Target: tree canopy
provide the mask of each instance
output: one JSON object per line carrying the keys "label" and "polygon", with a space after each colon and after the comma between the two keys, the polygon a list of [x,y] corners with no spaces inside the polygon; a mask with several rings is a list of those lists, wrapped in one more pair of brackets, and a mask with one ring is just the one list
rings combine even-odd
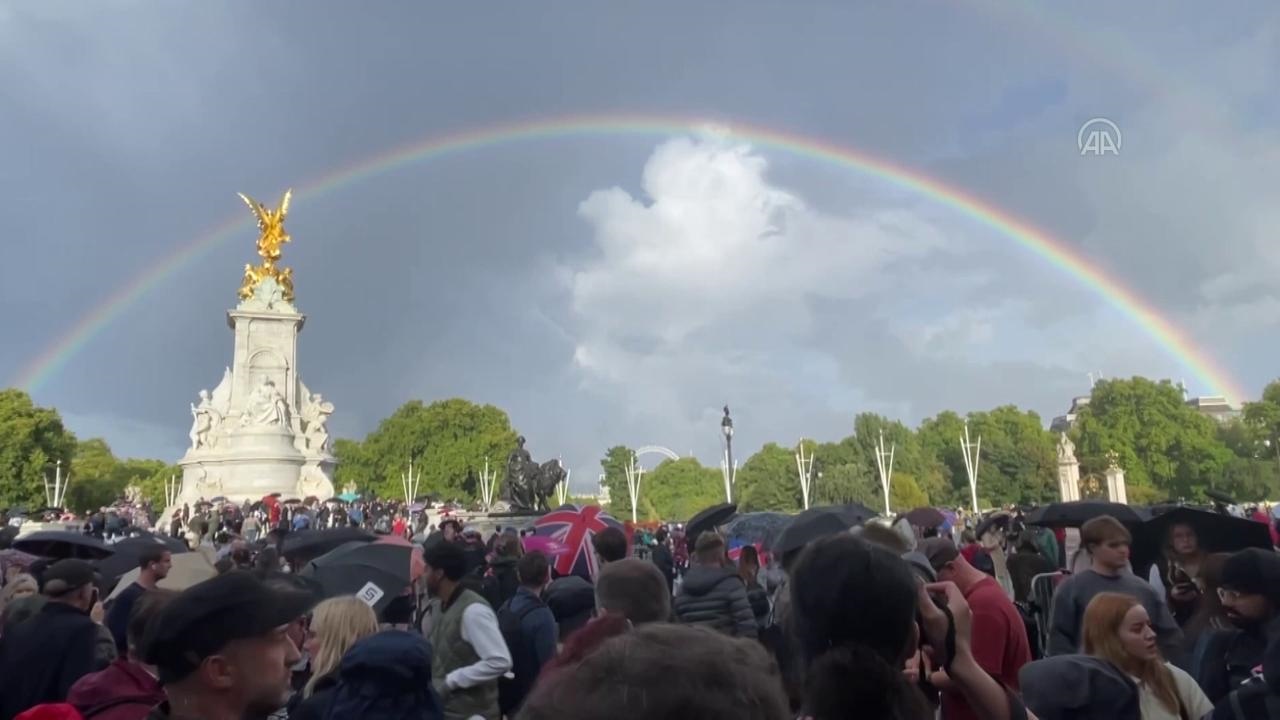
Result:
{"label": "tree canopy", "polygon": [[[1218,489],[1245,503],[1280,496],[1280,380],[1269,384],[1258,401],[1245,404],[1240,418],[1219,422],[1188,406],[1173,383],[1139,378],[1099,381],[1070,431],[1084,477],[1105,472],[1111,452],[1125,471],[1129,498],[1135,504],[1167,500],[1203,501],[1207,489]],[[890,504],[895,513],[921,505],[969,505],[969,486],[959,442],[967,424],[971,438],[982,440],[977,492],[980,506],[1051,501],[1058,496],[1056,438],[1036,413],[1006,405],[962,415],[945,410],[914,427],[870,412],[851,416],[850,435],[831,442],[803,441],[807,455],[814,457],[810,505],[860,502],[880,511],[885,504],[875,460],[879,442],[894,451]],[[332,448],[339,461],[335,484],[394,498],[402,496],[400,479],[411,461],[422,477],[419,492],[451,499],[476,499],[484,460],[501,477],[517,434],[504,410],[456,398],[427,403],[413,399],[397,409],[362,440],[336,438]],[[104,438],[77,440],[54,409],[36,406],[27,392],[0,390],[0,506],[42,506],[45,484],[59,460],[71,478],[66,505],[84,512],[110,503],[135,485],[155,506],[163,505],[165,482],[181,470],[161,460],[117,458]],[[662,463],[644,474],[637,508],[640,519],[683,519],[724,498],[720,468],[703,466],[691,457]],[[793,442],[769,442],[747,458],[738,471],[733,495],[742,510],[798,511],[802,503]],[[614,515],[631,517],[625,472],[634,451],[623,444],[608,448],[600,462]]]}
{"label": "tree canopy", "polygon": [[419,400],[409,401],[400,407],[361,442],[340,439],[334,443],[334,453],[339,461],[335,485],[341,487],[351,482],[364,491],[372,490],[381,497],[403,497],[401,475],[407,474],[409,463],[413,462],[415,475],[422,474],[417,494],[435,494],[443,498],[470,498],[475,493],[475,483],[468,480],[479,475],[487,458],[492,469],[503,475],[508,454],[515,445],[517,436],[505,411],[491,405],[480,405],[456,398],[425,404]]}

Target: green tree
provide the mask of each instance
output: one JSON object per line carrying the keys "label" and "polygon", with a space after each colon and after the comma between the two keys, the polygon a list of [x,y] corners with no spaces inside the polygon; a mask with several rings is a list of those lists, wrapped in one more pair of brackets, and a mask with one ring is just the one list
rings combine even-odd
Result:
{"label": "green tree", "polygon": [[879,512],[883,509],[883,495],[878,480],[871,475],[864,466],[854,463],[846,463],[838,465],[825,467],[815,481],[814,499],[812,505],[833,505],[857,502]]}
{"label": "green tree", "polygon": [[610,503],[607,509],[620,517],[624,515],[630,518],[630,498],[626,475],[627,470],[630,465],[634,452],[631,448],[621,445],[609,448],[606,452],[605,457],[601,459],[601,467],[604,474],[603,484],[608,490]]}
{"label": "green tree", "polygon": [[141,490],[143,498],[151,503],[153,507],[158,510],[166,507],[166,497],[165,493],[166,483],[173,477],[180,485],[183,473],[182,468],[176,464],[166,465],[163,461],[153,460],[126,460],[125,464],[136,463],[129,471],[130,475],[135,470],[139,471],[148,466],[153,468],[152,472],[145,477],[138,477],[134,482]]}
{"label": "green tree", "polygon": [[1053,500],[1057,492],[1057,464],[1055,444],[1052,434],[1043,427],[1040,417],[1035,412],[1023,412],[1012,406],[1000,406],[988,412],[970,413],[969,420],[971,437],[981,437],[977,487],[980,505],[987,507],[1022,502],[1042,503]]}
{"label": "green tree", "polygon": [[70,469],[72,480],[69,484],[65,496],[64,504],[70,509],[80,512],[95,510],[111,504],[123,494],[124,487],[117,472],[119,463],[104,439],[95,438],[78,442]]}
{"label": "green tree", "polygon": [[[748,459],[737,472],[734,493],[740,511],[776,511],[789,512],[801,509],[802,496],[799,483],[795,450],[782,447],[774,443],[769,443]],[[806,441],[806,454],[815,452],[814,443]]]}
{"label": "green tree", "polygon": [[491,405],[478,405],[462,399],[449,399],[425,405],[419,400],[408,401],[386,419],[358,445],[343,443],[337,448],[354,462],[352,470],[339,474],[339,485],[355,481],[363,491],[371,490],[381,497],[399,497],[403,494],[401,476],[413,461],[415,474],[421,472],[420,494],[434,493],[443,497],[475,499],[464,489],[468,475],[478,474],[486,458],[503,474],[507,455],[515,444],[516,435],[505,412]]}
{"label": "green tree", "polygon": [[52,476],[55,462],[61,460],[64,464],[64,472],[69,466],[76,448],[76,440],[73,434],[65,428],[56,410],[36,406],[27,393],[16,389],[0,390],[0,506],[39,506],[44,504],[44,485],[46,477]]}
{"label": "green tree", "polygon": [[1277,483],[1277,473],[1275,463],[1269,459],[1256,459],[1233,457],[1226,465],[1220,478],[1211,486],[1215,489],[1224,492],[1240,502],[1258,502],[1271,498]]}
{"label": "green tree", "polygon": [[[878,468],[875,463],[875,452],[882,434],[886,451],[893,450],[893,479],[900,473],[909,474],[926,497],[926,503],[948,495],[948,474],[936,457],[927,452],[919,434],[900,422],[870,413],[861,413],[854,418],[854,440],[860,447],[868,471],[879,486]],[[883,507],[883,494],[873,507]]]}
{"label": "green tree", "polygon": [[[660,519],[674,521],[687,520],[699,511],[724,500],[723,478],[720,469],[701,466],[697,459],[689,457],[678,460],[667,460],[651,471],[645,473],[642,483],[641,498],[645,509],[651,509],[656,515],[643,515],[638,519],[645,520]],[[628,511],[626,518],[631,518]]]}
{"label": "green tree", "polygon": [[937,505],[970,506],[970,490],[960,442],[965,426],[965,419],[951,411],[945,411],[923,421],[917,433],[923,454],[932,461],[938,480],[929,493],[931,501]]}
{"label": "green tree", "polygon": [[359,491],[372,488],[378,478],[377,469],[369,460],[360,441],[338,437],[332,444],[332,452],[338,463],[334,474],[334,484],[339,493],[348,485],[354,485]]}
{"label": "green tree", "polygon": [[[1277,464],[1277,469],[1280,470],[1280,379],[1267,384],[1259,401],[1245,403],[1243,409],[1244,425],[1253,430],[1255,457],[1261,460],[1264,455]],[[1268,494],[1274,494],[1280,484],[1280,476],[1268,483]]]}
{"label": "green tree", "polygon": [[907,473],[894,473],[891,480],[890,493],[890,503],[893,513],[904,513],[916,508],[928,505],[928,499],[924,492],[920,489],[913,476]]}
{"label": "green tree", "polygon": [[1168,381],[1155,382],[1136,377],[1128,380],[1109,380],[1097,382],[1088,405],[1082,409],[1073,433],[1083,474],[1103,473],[1109,463],[1107,455],[1113,451],[1125,472],[1130,498],[1137,502],[1144,498],[1175,498],[1198,499],[1222,474],[1233,454],[1218,437],[1216,422],[1184,404],[1181,392]]}

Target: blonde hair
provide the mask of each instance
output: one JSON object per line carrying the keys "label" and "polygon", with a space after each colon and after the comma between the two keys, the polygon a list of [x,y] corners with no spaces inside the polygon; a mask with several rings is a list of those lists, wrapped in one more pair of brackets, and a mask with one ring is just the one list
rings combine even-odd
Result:
{"label": "blonde hair", "polygon": [[1179,713],[1182,706],[1176,687],[1173,675],[1159,655],[1149,660],[1141,660],[1134,657],[1125,650],[1119,636],[1125,615],[1134,607],[1140,604],[1136,598],[1125,594],[1104,592],[1097,595],[1092,599],[1086,609],[1083,620],[1083,637],[1085,654],[1107,660],[1125,672],[1137,678],[1148,686],[1162,705],[1171,712]]}
{"label": "blonde hair", "polygon": [[318,604],[313,612],[309,631],[314,633],[318,647],[316,654],[312,659],[312,674],[303,690],[303,698],[311,696],[318,681],[324,676],[336,670],[344,654],[359,640],[379,632],[378,618],[370,606],[353,595],[328,599]]}
{"label": "blonde hair", "polygon": [[6,604],[13,599],[18,592],[25,589],[29,591],[29,594],[38,594],[39,588],[37,581],[33,576],[27,573],[20,573],[7,583],[0,592],[0,610]]}

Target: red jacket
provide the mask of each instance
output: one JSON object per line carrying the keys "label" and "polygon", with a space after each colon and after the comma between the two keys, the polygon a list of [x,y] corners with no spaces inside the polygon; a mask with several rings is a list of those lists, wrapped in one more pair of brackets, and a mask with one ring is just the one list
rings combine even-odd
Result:
{"label": "red jacket", "polygon": [[78,709],[86,720],[143,720],[155,706],[165,700],[165,695],[157,680],[138,664],[122,658],[114,662],[104,670],[84,676],[71,687],[67,701]]}

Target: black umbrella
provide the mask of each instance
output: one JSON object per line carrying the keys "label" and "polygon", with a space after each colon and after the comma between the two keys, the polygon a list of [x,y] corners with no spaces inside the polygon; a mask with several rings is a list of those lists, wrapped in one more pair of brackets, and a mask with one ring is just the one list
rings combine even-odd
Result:
{"label": "black umbrella", "polygon": [[697,536],[701,533],[714,530],[715,528],[728,522],[736,513],[737,505],[733,503],[721,503],[707,508],[697,513],[686,525],[686,537],[690,550],[694,547]]}
{"label": "black umbrella", "polygon": [[1143,523],[1136,529],[1133,553],[1133,562],[1135,569],[1153,562],[1163,550],[1171,528],[1179,524],[1190,525],[1195,532],[1198,544],[1201,550],[1208,553],[1225,552],[1234,552],[1252,547],[1270,550],[1272,546],[1270,532],[1267,525],[1253,520],[1184,507],[1171,510]]}
{"label": "black umbrella", "polygon": [[[181,539],[162,534],[157,534],[149,531],[141,530],[134,530],[127,539],[144,539],[164,545],[171,553],[183,553],[191,551],[186,543]],[[117,542],[113,547],[118,547],[121,542]]]}
{"label": "black umbrella", "polygon": [[795,516],[792,520],[780,533],[774,542],[771,549],[775,555],[782,555],[788,552],[799,549],[820,538],[848,531],[854,525],[845,514],[822,508],[812,508]]}
{"label": "black umbrella", "polygon": [[1008,512],[997,512],[989,515],[981,520],[975,530],[975,536],[980,540],[989,531],[993,528],[999,528],[1003,533],[1008,533],[1011,525],[1012,517]]}
{"label": "black umbrella", "polygon": [[803,512],[810,513],[827,512],[836,514],[848,523],[850,527],[864,524],[868,521],[879,516],[877,512],[858,502],[853,502],[848,504],[838,505],[816,506]]}
{"label": "black umbrella", "polygon": [[726,532],[729,537],[753,544],[757,542],[761,543],[764,548],[769,549],[780,532],[792,520],[792,516],[778,512],[752,512],[738,515],[726,524]]}
{"label": "black umbrella", "polygon": [[936,528],[941,526],[946,523],[946,518],[938,509],[931,507],[919,507],[907,512],[904,516],[910,525],[922,528]]}
{"label": "black umbrella", "polygon": [[375,538],[372,534],[355,527],[347,526],[329,529],[310,529],[287,533],[284,538],[281,551],[284,556],[302,556],[317,557],[333,550],[344,544],[351,542],[372,542]]}
{"label": "black umbrella", "polygon": [[382,543],[349,542],[308,563],[301,573],[306,577],[314,578],[322,589],[325,597],[355,595],[380,612],[411,583],[412,546]]}
{"label": "black umbrella", "polygon": [[75,558],[92,560],[107,557],[115,551],[96,538],[78,533],[65,531],[38,531],[14,540],[13,548],[37,556],[53,559]]}
{"label": "black umbrella", "polygon": [[1053,503],[1033,511],[1027,518],[1027,524],[1052,527],[1079,527],[1089,520],[1099,516],[1108,515],[1125,524],[1136,525],[1144,522],[1147,518],[1146,514],[1130,506],[1111,502],[1091,500]]}
{"label": "black umbrella", "polygon": [[121,540],[110,546],[114,553],[109,556],[96,561],[95,564],[109,585],[111,580],[119,578],[135,568],[139,567],[141,557],[147,550],[161,547],[173,554],[187,552],[187,548],[182,545],[180,549],[175,545],[170,545],[154,535],[132,537]]}

